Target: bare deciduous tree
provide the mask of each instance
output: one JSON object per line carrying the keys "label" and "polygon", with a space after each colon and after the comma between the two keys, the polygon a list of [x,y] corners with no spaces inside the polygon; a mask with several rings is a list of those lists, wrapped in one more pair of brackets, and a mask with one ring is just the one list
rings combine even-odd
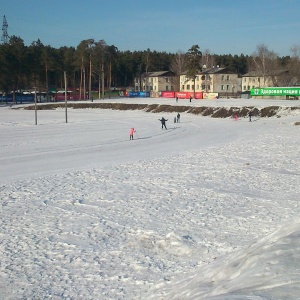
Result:
{"label": "bare deciduous tree", "polygon": [[175,55],[175,56],[172,62],[171,63],[170,69],[177,75],[179,75],[183,73],[186,69],[186,55],[182,51],[178,51]]}
{"label": "bare deciduous tree", "polygon": [[[264,87],[266,85],[266,81],[271,77],[274,82],[275,78],[275,74],[277,73],[278,69],[278,55],[274,52],[269,50],[267,46],[265,44],[261,44],[257,46],[257,51],[252,54],[252,65],[250,65],[250,69],[252,69],[252,71],[256,71],[263,77],[263,81],[262,83]],[[276,86],[275,82],[274,85]]]}
{"label": "bare deciduous tree", "polygon": [[213,56],[212,54],[211,56],[210,50],[206,49],[202,54],[202,58],[201,56],[202,62],[202,66],[203,68],[207,68],[208,69],[213,67],[214,65],[215,67],[215,60]]}
{"label": "bare deciduous tree", "polygon": [[292,54],[292,55],[289,61],[288,66],[289,71],[290,75],[290,85],[296,85],[300,83],[300,45],[293,45],[290,50]]}
{"label": "bare deciduous tree", "polygon": [[175,56],[172,62],[171,63],[170,70],[176,74],[175,85],[175,90],[178,91],[180,90],[180,76],[187,68],[186,58],[186,54],[181,51],[178,51],[175,55]]}

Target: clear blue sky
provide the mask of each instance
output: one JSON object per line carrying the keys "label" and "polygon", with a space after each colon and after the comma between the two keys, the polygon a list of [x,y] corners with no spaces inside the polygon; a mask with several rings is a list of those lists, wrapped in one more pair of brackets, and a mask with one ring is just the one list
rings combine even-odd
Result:
{"label": "clear blue sky", "polygon": [[8,34],[20,36],[27,46],[39,38],[43,44],[58,48],[62,46],[77,46],[82,40],[92,38],[98,41],[102,39],[109,45],[114,45],[120,50],[143,50],[147,49],[175,53],[179,50],[185,52],[193,45],[199,45],[202,51],[207,49],[216,54],[247,54],[251,55],[259,44],[266,44],[268,48],[281,56],[290,54],[290,47],[300,44],[300,0],[186,0],[88,0],[9,0],[0,0],[0,14],[1,26],[4,14],[8,23]]}

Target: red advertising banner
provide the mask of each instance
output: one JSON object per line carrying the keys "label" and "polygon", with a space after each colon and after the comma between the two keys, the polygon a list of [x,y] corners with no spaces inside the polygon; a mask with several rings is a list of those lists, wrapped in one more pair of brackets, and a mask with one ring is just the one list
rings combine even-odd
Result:
{"label": "red advertising banner", "polygon": [[195,96],[194,97],[194,92],[176,92],[176,97],[178,97],[180,99],[190,99],[191,96],[194,99],[203,99],[203,93],[201,92],[195,92]]}
{"label": "red advertising banner", "polygon": [[203,99],[203,92],[196,92],[195,95],[195,99]]}
{"label": "red advertising banner", "polygon": [[186,92],[178,92],[176,93],[176,97],[178,97],[180,99],[188,99],[190,97],[190,93]]}
{"label": "red advertising banner", "polygon": [[162,91],[161,93],[161,97],[166,98],[175,98],[175,92],[171,91]]}

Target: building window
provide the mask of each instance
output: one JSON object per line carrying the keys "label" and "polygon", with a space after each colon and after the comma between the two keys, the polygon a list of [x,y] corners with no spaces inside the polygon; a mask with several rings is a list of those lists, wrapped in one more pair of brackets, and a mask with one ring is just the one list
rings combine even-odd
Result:
{"label": "building window", "polygon": [[201,78],[201,80],[205,80],[205,75],[202,75]]}
{"label": "building window", "polygon": [[187,85],[187,90],[190,90],[190,85]]}
{"label": "building window", "polygon": [[169,86],[167,84],[166,86],[166,91],[170,90],[169,89]]}
{"label": "building window", "polygon": [[205,84],[202,84],[202,90],[205,90],[205,86],[206,88]]}
{"label": "building window", "polygon": [[227,85],[226,88],[227,92],[229,89],[229,85]]}
{"label": "building window", "polygon": [[222,75],[221,80],[224,81],[224,75]]}
{"label": "building window", "polygon": [[182,90],[184,90],[184,85],[182,85]]}
{"label": "building window", "polygon": [[224,85],[221,85],[221,90],[224,90]]}
{"label": "building window", "polygon": [[227,75],[227,80],[230,80],[230,75]]}
{"label": "building window", "polygon": [[207,89],[210,90],[210,85],[209,86],[208,84]]}

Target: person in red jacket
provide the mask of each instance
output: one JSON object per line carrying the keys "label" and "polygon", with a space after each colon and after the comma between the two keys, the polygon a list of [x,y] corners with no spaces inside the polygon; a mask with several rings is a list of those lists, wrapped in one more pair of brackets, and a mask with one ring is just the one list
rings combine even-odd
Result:
{"label": "person in red jacket", "polygon": [[131,128],[130,131],[130,140],[133,140],[134,139],[133,135],[135,131],[136,132],[134,128]]}

